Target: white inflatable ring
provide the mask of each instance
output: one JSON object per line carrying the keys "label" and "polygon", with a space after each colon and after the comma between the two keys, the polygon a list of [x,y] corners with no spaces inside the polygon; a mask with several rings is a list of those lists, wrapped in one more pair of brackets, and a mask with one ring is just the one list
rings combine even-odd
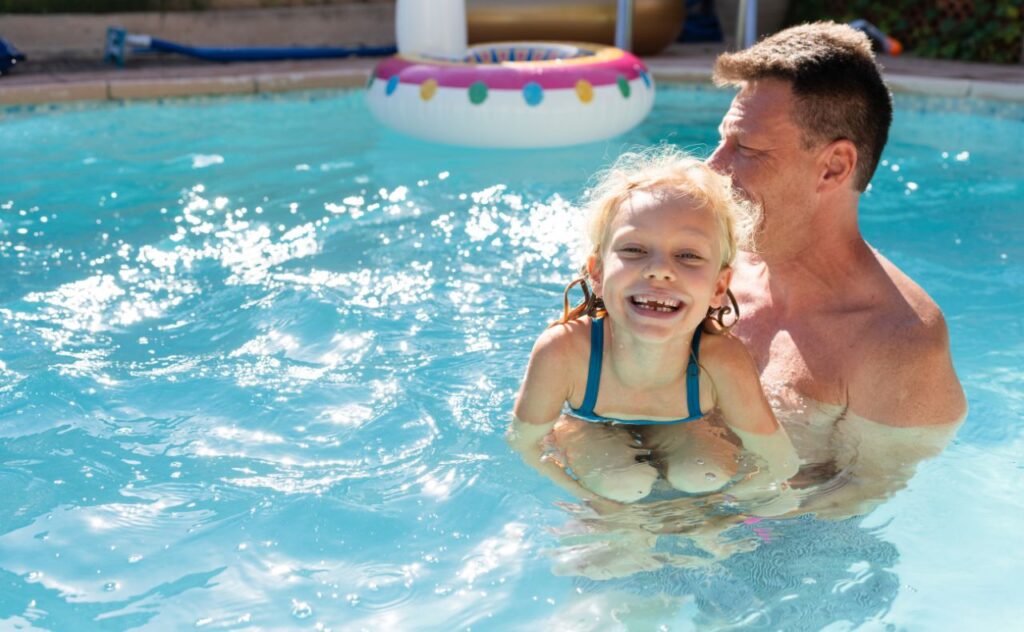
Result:
{"label": "white inflatable ring", "polygon": [[629,52],[603,45],[541,42],[489,43],[471,48],[465,62],[456,62],[400,54],[383,61],[373,70],[366,95],[371,112],[384,124],[415,137],[438,142],[479,147],[551,147],[591,142],[615,136],[637,125],[649,112],[654,102],[654,83],[643,63]]}

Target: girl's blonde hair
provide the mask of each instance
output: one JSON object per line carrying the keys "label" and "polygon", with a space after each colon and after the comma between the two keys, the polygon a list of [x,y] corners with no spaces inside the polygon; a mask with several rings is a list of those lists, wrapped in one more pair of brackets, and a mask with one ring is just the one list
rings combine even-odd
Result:
{"label": "girl's blonde hair", "polygon": [[[714,214],[719,235],[722,269],[731,265],[739,249],[751,249],[760,216],[756,207],[741,198],[733,187],[730,178],[717,173],[700,160],[671,145],[662,145],[645,150],[622,154],[612,165],[595,176],[596,183],[586,192],[583,204],[588,212],[589,255],[600,259],[609,226],[618,211],[636,191],[652,192],[682,201],[687,201]],[[588,268],[584,264],[580,276],[567,286],[564,293],[563,314],[557,323],[564,323],[586,316],[596,317],[603,314],[603,304],[590,290]],[[569,290],[580,284],[585,300],[573,307],[569,307]],[[723,328],[722,316],[733,310],[724,306],[717,314],[709,313],[709,317],[715,317]]]}

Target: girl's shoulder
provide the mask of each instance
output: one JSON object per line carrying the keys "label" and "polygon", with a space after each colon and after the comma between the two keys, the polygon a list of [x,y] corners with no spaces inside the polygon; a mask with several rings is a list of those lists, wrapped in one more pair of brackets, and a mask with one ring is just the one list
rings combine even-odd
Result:
{"label": "girl's shoulder", "polygon": [[706,334],[701,337],[699,355],[700,363],[712,376],[733,374],[735,372],[746,372],[753,369],[756,375],[756,368],[745,344],[732,334],[727,332],[722,333]]}
{"label": "girl's shoulder", "polygon": [[591,318],[587,317],[565,323],[556,323],[542,332],[534,346],[534,355],[555,356],[562,360],[570,360],[584,354],[589,355],[591,329],[593,322]]}
{"label": "girl's shoulder", "polygon": [[758,369],[744,343],[730,333],[707,335],[701,337],[700,364],[710,380],[714,400],[728,420],[741,402],[763,399]]}
{"label": "girl's shoulder", "polygon": [[582,395],[576,396],[585,390],[590,344],[590,318],[553,325],[541,333],[533,348],[527,373],[527,380],[534,392],[558,394],[559,407],[566,401],[582,401]]}

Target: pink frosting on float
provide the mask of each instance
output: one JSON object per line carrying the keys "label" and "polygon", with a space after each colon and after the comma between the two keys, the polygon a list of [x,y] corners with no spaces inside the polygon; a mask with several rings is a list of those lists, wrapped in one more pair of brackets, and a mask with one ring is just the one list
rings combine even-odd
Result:
{"label": "pink frosting on float", "polygon": [[444,63],[432,63],[427,60],[414,60],[396,56],[382,61],[374,71],[375,78],[386,81],[397,74],[401,83],[418,85],[429,79],[435,79],[439,87],[466,88],[479,81],[483,82],[491,89],[521,90],[528,83],[536,83],[545,89],[573,89],[579,80],[586,80],[594,87],[615,84],[621,75],[629,81],[637,78],[644,67],[638,58],[626,51],[617,51],[622,54],[612,59],[598,58],[591,64],[586,57],[569,59],[562,63],[548,61],[535,63],[521,62],[500,64]]}

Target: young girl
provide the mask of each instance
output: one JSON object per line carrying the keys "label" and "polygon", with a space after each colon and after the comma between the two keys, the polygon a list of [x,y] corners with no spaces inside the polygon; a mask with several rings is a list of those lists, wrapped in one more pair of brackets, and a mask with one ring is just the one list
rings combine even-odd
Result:
{"label": "young girl", "polygon": [[[722,317],[737,307],[728,290],[732,261],[739,245],[747,242],[757,220],[749,205],[737,200],[728,178],[716,174],[700,161],[675,150],[663,148],[654,153],[628,154],[618,160],[589,195],[591,251],[581,277],[566,287],[563,317],[543,333],[534,347],[517,402],[509,440],[532,466],[585,500],[630,503],[646,497],[660,474],[677,490],[700,494],[722,488],[737,472],[736,446],[718,419],[741,441],[744,448],[762,460],[774,482],[784,482],[797,472],[798,460],[790,441],[777,422],[763,394],[755,366],[742,343],[728,333]],[[570,311],[567,293],[574,285],[581,284],[585,300]],[[566,463],[545,458],[551,439]]]}

